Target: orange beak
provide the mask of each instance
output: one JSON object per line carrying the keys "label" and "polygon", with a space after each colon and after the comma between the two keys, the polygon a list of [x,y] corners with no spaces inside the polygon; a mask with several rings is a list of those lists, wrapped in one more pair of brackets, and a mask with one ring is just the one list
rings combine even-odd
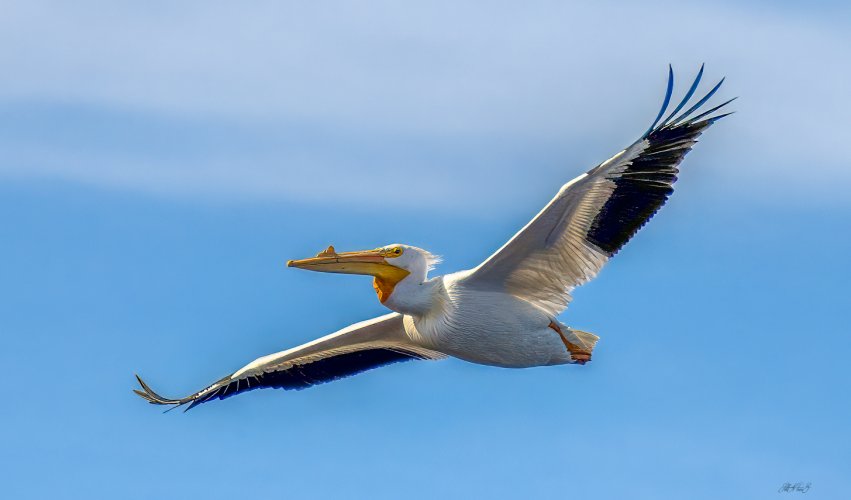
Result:
{"label": "orange beak", "polygon": [[312,258],[297,260],[288,260],[287,266],[313,271],[350,274],[371,275],[382,280],[396,283],[408,275],[409,271],[393,265],[386,261],[384,249],[337,253],[333,246],[329,247]]}

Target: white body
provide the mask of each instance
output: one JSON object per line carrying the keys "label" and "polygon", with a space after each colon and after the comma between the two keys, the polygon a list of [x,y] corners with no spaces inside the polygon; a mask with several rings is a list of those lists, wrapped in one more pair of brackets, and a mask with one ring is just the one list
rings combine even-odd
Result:
{"label": "white body", "polygon": [[[405,332],[413,344],[475,363],[514,368],[571,363],[571,358],[557,331],[549,326],[553,320],[545,312],[526,301],[503,292],[492,292],[476,290],[466,286],[464,278],[469,272],[463,272],[437,277],[421,284],[403,288],[392,295],[385,305],[404,314],[403,321]],[[426,300],[434,306],[422,312],[406,308],[412,296]],[[567,327],[561,327],[566,334]]]}

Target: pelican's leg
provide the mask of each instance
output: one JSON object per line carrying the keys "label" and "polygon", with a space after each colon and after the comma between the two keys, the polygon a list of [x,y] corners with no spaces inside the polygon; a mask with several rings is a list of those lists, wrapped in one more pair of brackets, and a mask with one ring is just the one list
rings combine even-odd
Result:
{"label": "pelican's leg", "polygon": [[569,341],[564,334],[559,324],[552,320],[548,326],[559,334],[562,341],[569,352],[572,360],[581,365],[583,365],[591,360],[591,351],[584,349],[580,346]]}

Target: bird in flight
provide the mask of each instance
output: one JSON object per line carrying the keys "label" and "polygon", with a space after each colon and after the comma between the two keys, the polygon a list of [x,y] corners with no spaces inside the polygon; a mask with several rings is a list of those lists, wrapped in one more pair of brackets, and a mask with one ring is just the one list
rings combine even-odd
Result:
{"label": "bird in flight", "polygon": [[690,104],[703,74],[703,65],[680,103],[666,116],[673,89],[673,70],[669,67],[667,87],[662,107],[649,129],[639,139],[609,159],[562,186],[553,199],[519,232],[476,268],[431,278],[427,274],[439,260],[426,250],[405,244],[393,244],[366,251],[337,252],[332,245],[312,258],[288,261],[287,266],[311,271],[371,275],[378,300],[393,313],[358,323],[306,344],[260,358],[195,393],[175,400],[158,395],[137,375],[141,388],[133,391],[152,404],[191,407],[258,388],[302,389],[400,361],[437,359],[450,356],[475,363],[511,368],[588,363],[598,339],[596,335],[569,327],[556,318],[568,307],[573,289],[595,277],[602,268],[659,209],[673,192],[679,165],[705,129],[729,113],[715,113],[734,99],[706,110],[701,109],[723,84],[723,79],[694,104]]}

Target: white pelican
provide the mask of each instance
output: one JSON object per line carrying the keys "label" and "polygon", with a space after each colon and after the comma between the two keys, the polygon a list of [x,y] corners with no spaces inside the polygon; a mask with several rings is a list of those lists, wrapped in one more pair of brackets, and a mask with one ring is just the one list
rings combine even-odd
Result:
{"label": "white pelican", "polygon": [[671,97],[674,73],[670,67],[663,105],[652,125],[638,140],[603,163],[565,184],[545,207],[507,243],[476,268],[432,278],[426,276],[439,259],[421,248],[396,243],[372,250],[338,253],[330,246],[315,257],[287,262],[288,267],[324,272],[372,275],[379,302],[394,312],[355,324],[306,344],[259,358],[198,392],[177,400],[161,397],[137,376],[142,389],[133,391],[154,405],[192,406],[262,387],[301,389],[395,362],[451,356],[475,363],[514,368],[567,364],[586,364],[599,337],[562,324],[556,317],[567,308],[573,289],[595,277],[608,260],[656,213],[672,192],[679,164],[704,130],[726,114],[713,114],[733,99],[705,111],[700,109],[723,83],[723,79],[702,98],[685,110],[703,76],[703,65],[681,102],[663,119]]}

